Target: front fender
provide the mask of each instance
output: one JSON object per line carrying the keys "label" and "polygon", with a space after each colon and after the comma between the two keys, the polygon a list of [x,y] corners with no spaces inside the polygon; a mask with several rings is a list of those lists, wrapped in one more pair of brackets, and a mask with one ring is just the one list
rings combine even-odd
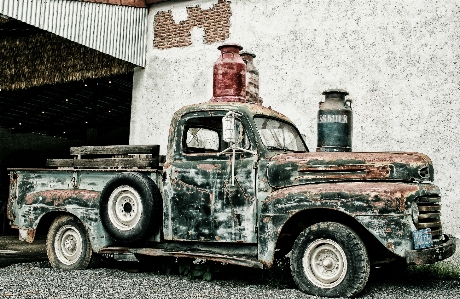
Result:
{"label": "front fender", "polygon": [[430,184],[375,182],[344,182],[340,183],[313,184],[291,187],[277,190],[264,200],[261,205],[259,221],[259,233],[258,238],[259,248],[258,256],[259,260],[268,266],[272,265],[277,240],[282,229],[288,219],[301,211],[312,209],[329,209],[341,212],[354,218],[382,243],[385,247],[398,255],[403,256],[407,250],[412,249],[411,232],[415,228],[411,220],[411,203],[419,196],[434,194],[439,194],[439,188]]}

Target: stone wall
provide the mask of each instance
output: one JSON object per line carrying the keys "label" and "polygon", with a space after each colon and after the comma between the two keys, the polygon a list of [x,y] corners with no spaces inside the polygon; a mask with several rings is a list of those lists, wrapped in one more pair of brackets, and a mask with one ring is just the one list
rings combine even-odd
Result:
{"label": "stone wall", "polygon": [[203,9],[198,5],[190,7],[186,7],[187,19],[183,20],[176,24],[171,10],[165,11],[159,11],[155,14],[154,23],[154,47],[161,49],[190,46],[192,44],[191,37],[191,29],[195,27],[204,29],[204,43],[209,44],[221,41],[229,38],[230,22],[231,11],[230,6],[230,1],[223,1],[221,0],[209,9]]}

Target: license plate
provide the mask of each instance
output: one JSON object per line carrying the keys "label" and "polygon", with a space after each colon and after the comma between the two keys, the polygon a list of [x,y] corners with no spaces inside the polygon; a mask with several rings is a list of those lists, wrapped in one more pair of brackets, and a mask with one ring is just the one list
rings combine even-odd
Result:
{"label": "license plate", "polygon": [[433,246],[433,243],[431,231],[430,227],[425,229],[422,229],[414,231],[413,230],[414,249],[419,249],[428,248]]}

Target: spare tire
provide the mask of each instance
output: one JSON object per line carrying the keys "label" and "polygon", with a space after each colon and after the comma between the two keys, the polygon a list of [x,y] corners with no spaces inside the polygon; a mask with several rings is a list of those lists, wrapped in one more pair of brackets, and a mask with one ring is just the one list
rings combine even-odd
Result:
{"label": "spare tire", "polygon": [[109,181],[102,191],[100,205],[100,215],[103,226],[111,237],[116,241],[122,243],[133,243],[145,240],[157,232],[159,228],[159,224],[161,217],[161,195],[156,185],[150,178],[143,174],[134,172],[127,172],[116,176]]}

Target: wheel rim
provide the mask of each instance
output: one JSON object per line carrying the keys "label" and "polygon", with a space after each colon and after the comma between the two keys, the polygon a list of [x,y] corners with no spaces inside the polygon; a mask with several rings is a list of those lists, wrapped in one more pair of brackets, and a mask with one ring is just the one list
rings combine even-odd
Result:
{"label": "wheel rim", "polygon": [[78,261],[82,254],[83,240],[81,235],[79,231],[75,227],[70,225],[67,225],[60,228],[57,233],[54,243],[55,252],[57,257],[59,261],[67,265],[71,265]]}
{"label": "wheel rim", "polygon": [[311,243],[307,248],[304,254],[303,260],[302,260],[305,273],[308,279],[315,285],[322,288],[332,288],[338,285],[344,280],[347,270],[347,259],[345,253],[340,245],[334,241],[329,239],[318,239]]}
{"label": "wheel rim", "polygon": [[108,201],[108,210],[109,218],[112,224],[118,229],[124,231],[133,229],[138,223],[142,214],[143,207],[142,205],[140,196],[137,191],[133,188],[127,185],[123,185],[118,187],[112,192]]}

